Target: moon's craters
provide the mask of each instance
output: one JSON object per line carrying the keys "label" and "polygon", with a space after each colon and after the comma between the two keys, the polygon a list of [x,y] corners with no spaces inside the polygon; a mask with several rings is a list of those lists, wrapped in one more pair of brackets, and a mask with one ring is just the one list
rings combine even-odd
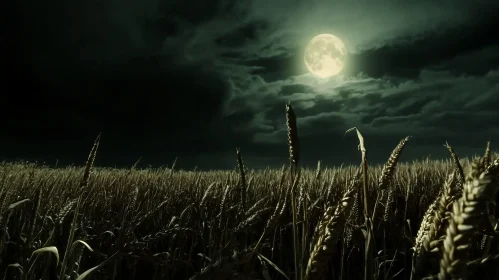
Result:
{"label": "moon's craters", "polygon": [[320,77],[325,78],[338,74],[344,68],[344,60],[346,53],[345,47],[342,41],[336,36],[329,34],[322,34],[313,38],[309,43],[306,48],[304,57],[305,63],[310,72]]}

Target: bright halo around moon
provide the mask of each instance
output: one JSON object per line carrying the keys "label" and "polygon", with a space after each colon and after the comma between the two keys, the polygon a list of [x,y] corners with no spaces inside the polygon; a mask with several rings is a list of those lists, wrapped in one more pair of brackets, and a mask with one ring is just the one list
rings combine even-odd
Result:
{"label": "bright halo around moon", "polygon": [[304,55],[304,61],[309,71],[315,75],[322,78],[327,78],[338,74],[344,67],[345,62],[346,50],[344,43],[337,37],[331,34],[322,34],[313,38],[306,47]]}

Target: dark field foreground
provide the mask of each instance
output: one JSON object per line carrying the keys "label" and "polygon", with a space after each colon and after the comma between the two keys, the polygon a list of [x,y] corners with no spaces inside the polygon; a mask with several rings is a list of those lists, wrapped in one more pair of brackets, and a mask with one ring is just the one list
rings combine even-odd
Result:
{"label": "dark field foreground", "polygon": [[[218,279],[284,279],[288,278],[331,279],[362,279],[365,267],[366,228],[364,220],[361,180],[355,180],[357,166],[331,169],[302,170],[294,187],[289,169],[245,172],[243,181],[239,172],[188,172],[165,169],[131,170],[97,169],[91,175],[87,186],[82,186],[83,168],[52,169],[31,164],[5,164],[0,164],[0,270],[5,279],[56,279],[61,275],[67,279],[82,278],[87,270],[102,264],[88,275],[89,279]],[[422,251],[423,245],[416,246],[416,237],[425,212],[441,191],[445,194],[445,178],[456,169],[451,161],[424,161],[407,164],[400,163],[389,184],[380,189],[381,167],[368,168],[368,201],[372,204],[373,256],[367,258],[373,265],[368,279],[409,279],[413,262],[413,246]],[[476,229],[470,232],[469,255],[460,265],[468,268],[467,275],[471,278],[479,270],[488,272],[487,279],[496,279],[498,246],[497,238],[497,218],[482,212],[476,223]],[[428,261],[421,269],[421,276],[436,275],[441,269],[440,260],[443,252],[460,241],[455,238],[431,245],[436,252],[423,254]],[[469,162],[463,159],[465,174],[469,168]],[[432,222],[434,226],[448,221],[441,216],[442,221]],[[441,238],[449,238],[443,229]],[[450,258],[460,257],[454,251]],[[321,225],[314,235],[319,220]]]}

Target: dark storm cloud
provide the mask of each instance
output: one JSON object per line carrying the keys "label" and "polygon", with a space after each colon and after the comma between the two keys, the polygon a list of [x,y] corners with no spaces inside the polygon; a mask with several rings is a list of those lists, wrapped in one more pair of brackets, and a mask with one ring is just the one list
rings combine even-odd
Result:
{"label": "dark storm cloud", "polygon": [[[378,100],[379,108],[384,108],[383,110],[368,114],[363,117],[363,122],[370,125],[373,129],[377,129],[386,133],[393,132],[419,134],[427,134],[427,138],[442,137],[454,139],[464,145],[467,137],[458,137],[458,135],[472,133],[476,138],[483,139],[498,135],[491,128],[497,127],[497,114],[493,108],[488,109],[481,106],[468,106],[469,102],[492,93],[499,94],[498,88],[495,84],[499,76],[497,71],[492,71],[483,77],[475,77],[465,76],[457,77],[449,75],[435,75],[427,73],[428,77],[419,82],[398,89],[399,92]],[[488,101],[497,105],[497,100],[491,99]]]}
{"label": "dark storm cloud", "polygon": [[241,48],[255,40],[259,39],[259,32],[266,29],[268,25],[268,23],[262,20],[253,20],[224,34],[221,35],[214,40],[217,44],[223,47],[230,48]]}
{"label": "dark storm cloud", "polygon": [[293,84],[295,85],[288,85],[282,86],[278,94],[278,95],[287,96],[292,95],[296,93],[307,93],[315,91],[313,89],[313,88],[307,85]]}
{"label": "dark storm cloud", "polygon": [[[352,74],[362,72],[372,77],[391,76],[399,76],[411,78],[416,78],[422,68],[441,69],[448,69],[457,74],[465,73],[475,75],[484,75],[492,68],[497,66],[499,62],[499,37],[491,33],[495,26],[499,26],[499,19],[495,16],[499,11],[499,4],[483,6],[470,11],[468,22],[442,30],[435,30],[413,38],[409,36],[398,39],[388,44],[350,56],[346,72]],[[468,55],[476,52],[472,59],[465,60],[458,57]]]}
{"label": "dark storm cloud", "polygon": [[341,131],[341,129],[347,129],[346,124],[348,123],[343,116],[333,113],[322,113],[317,115],[304,117],[298,119],[298,125],[304,128],[300,130],[300,135],[304,137],[308,137],[312,135],[320,134],[328,131],[334,129],[337,131]]}

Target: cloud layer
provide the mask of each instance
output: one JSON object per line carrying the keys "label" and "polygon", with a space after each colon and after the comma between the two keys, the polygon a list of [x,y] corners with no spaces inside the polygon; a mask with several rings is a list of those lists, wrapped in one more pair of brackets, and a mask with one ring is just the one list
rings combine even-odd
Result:
{"label": "cloud layer", "polygon": [[[478,152],[489,138],[499,138],[497,107],[499,103],[499,38],[488,33],[499,23],[496,16],[499,6],[496,1],[419,1],[415,2],[379,1],[290,1],[187,1],[127,1],[90,2],[78,1],[54,3],[47,13],[39,13],[40,4],[33,1],[27,8],[11,4],[12,15],[5,20],[12,28],[5,31],[5,62],[7,94],[2,97],[8,106],[2,113],[7,137],[2,139],[4,145],[12,146],[6,157],[58,158],[65,157],[70,161],[83,155],[97,133],[102,131],[104,139],[103,157],[110,162],[132,162],[140,155],[153,164],[168,163],[178,155],[180,166],[207,168],[232,168],[234,147],[241,147],[249,164],[255,168],[286,163],[284,104],[289,101],[297,113],[304,163],[312,166],[319,158],[330,164],[358,161],[355,139],[343,138],[344,130],[356,126],[365,134],[373,161],[383,161],[401,137],[412,135],[411,147],[406,151],[408,159],[430,154],[444,157],[441,145],[447,140],[463,155]],[[319,79],[308,73],[303,63],[303,50],[308,40],[320,33],[333,33],[344,40],[349,51],[347,66],[341,75],[330,79]]]}

